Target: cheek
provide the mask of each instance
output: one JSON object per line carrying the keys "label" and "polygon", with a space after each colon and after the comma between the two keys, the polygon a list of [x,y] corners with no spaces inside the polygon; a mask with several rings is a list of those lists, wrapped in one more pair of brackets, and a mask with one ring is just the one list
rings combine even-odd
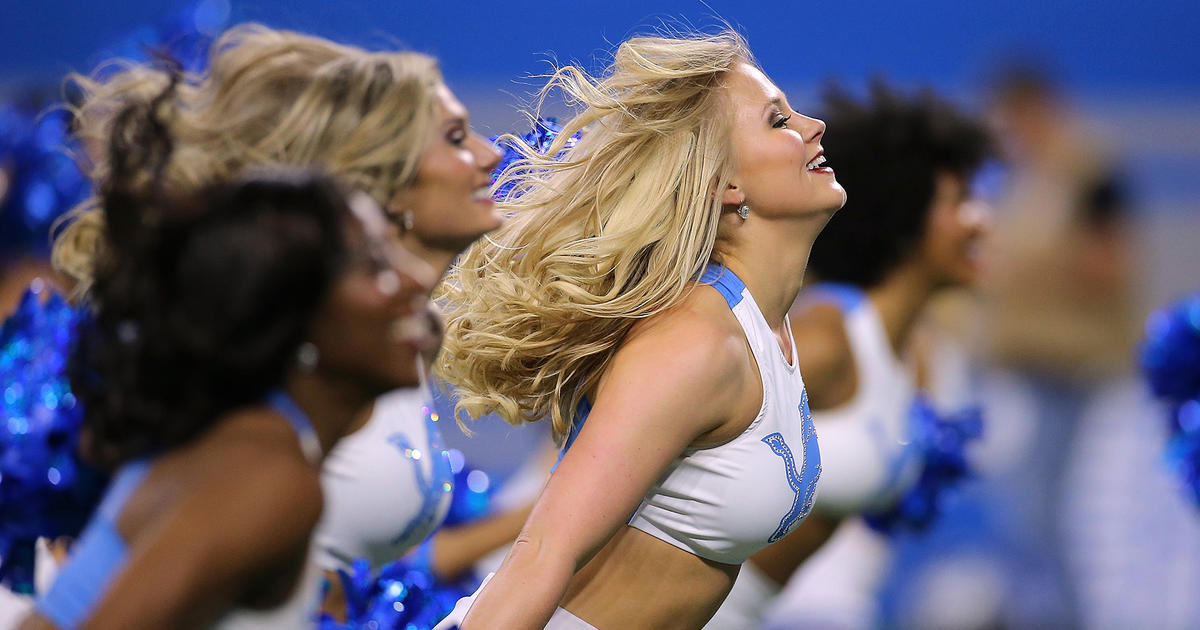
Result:
{"label": "cheek", "polygon": [[314,327],[314,341],[331,363],[349,364],[375,352],[383,341],[389,319],[387,309],[381,297],[365,278],[341,282],[333,293],[326,309],[327,313]]}
{"label": "cheek", "polygon": [[742,159],[744,179],[754,184],[754,189],[762,192],[769,191],[778,194],[785,194],[796,190],[797,181],[803,185],[807,181],[804,177],[805,149],[803,142],[799,140],[790,140],[781,136],[761,143],[754,149],[749,149],[749,155]]}

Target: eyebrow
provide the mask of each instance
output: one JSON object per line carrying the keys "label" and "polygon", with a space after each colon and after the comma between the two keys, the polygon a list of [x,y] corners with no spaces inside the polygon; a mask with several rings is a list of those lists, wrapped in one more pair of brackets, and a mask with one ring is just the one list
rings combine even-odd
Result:
{"label": "eyebrow", "polygon": [[764,107],[763,110],[765,112],[773,106],[781,111],[786,110],[791,108],[785,106],[782,96],[777,95],[770,99]]}

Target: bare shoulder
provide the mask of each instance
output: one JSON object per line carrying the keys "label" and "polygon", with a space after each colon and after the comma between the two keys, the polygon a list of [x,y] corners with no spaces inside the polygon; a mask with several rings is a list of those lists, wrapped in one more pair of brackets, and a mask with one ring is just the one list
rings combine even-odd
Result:
{"label": "bare shoulder", "polygon": [[857,386],[854,360],[842,312],[836,305],[825,303],[806,304],[802,309],[793,308],[789,316],[797,351],[797,362],[805,381],[812,407],[818,409],[834,407],[844,402],[853,396]]}
{"label": "bare shoulder", "polygon": [[264,405],[234,411],[188,449],[197,491],[192,499],[200,508],[211,503],[219,503],[222,510],[233,518],[275,521],[289,531],[294,524],[305,530],[315,524],[323,505],[320,487],[319,470],[304,457],[293,428],[276,412]]}
{"label": "bare shoulder", "polygon": [[[756,382],[756,368],[743,332],[728,307],[716,292],[694,291],[678,305],[635,324],[612,357],[597,391],[597,411],[601,402],[618,404],[620,409],[639,410],[639,415],[653,414],[656,408],[660,416],[696,437],[723,425],[741,409],[748,385]],[[679,409],[696,410],[687,414],[678,414]]]}
{"label": "bare shoulder", "polygon": [[294,491],[285,494],[303,496],[314,494],[319,498],[319,469],[305,458],[295,431],[286,420],[270,407],[260,406],[243,409],[229,415],[209,441],[199,446],[208,450],[212,460],[226,473],[221,476],[245,486],[249,480],[237,480],[250,472],[255,479],[252,487],[286,486]]}
{"label": "bare shoulder", "polygon": [[725,381],[743,374],[753,363],[742,327],[718,292],[698,288],[685,297],[679,304],[634,326],[619,352],[630,350],[637,352],[650,351],[657,353],[680,369],[682,373],[701,379],[718,379]]}

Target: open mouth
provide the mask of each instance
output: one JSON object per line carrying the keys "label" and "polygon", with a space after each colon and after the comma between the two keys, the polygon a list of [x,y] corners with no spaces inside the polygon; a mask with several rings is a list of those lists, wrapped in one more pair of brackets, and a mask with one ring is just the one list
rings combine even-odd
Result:
{"label": "open mouth", "polygon": [[809,171],[821,173],[833,173],[832,169],[824,166],[827,161],[822,150],[815,157],[806,164],[806,170]]}
{"label": "open mouth", "polygon": [[473,201],[492,201],[490,189],[490,184],[484,185],[476,189],[471,196]]}

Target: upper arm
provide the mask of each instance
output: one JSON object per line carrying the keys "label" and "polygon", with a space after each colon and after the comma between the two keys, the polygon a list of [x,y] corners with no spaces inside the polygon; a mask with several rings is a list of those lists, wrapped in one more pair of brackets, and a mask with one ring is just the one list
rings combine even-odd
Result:
{"label": "upper arm", "polygon": [[715,323],[696,315],[669,318],[630,336],[616,354],[598,390],[588,420],[546,486],[527,523],[522,538],[536,540],[543,551],[563,555],[574,563],[572,570],[589,559],[626,520],[670,463],[700,436],[727,421],[739,397],[747,359],[746,342]]}
{"label": "upper arm", "polygon": [[811,306],[799,312],[793,312],[791,316],[792,331],[797,350],[797,364],[803,376],[811,408],[815,410],[832,408],[845,403],[854,396],[857,386],[854,360],[841,311],[835,305],[820,303]]}
{"label": "upper arm", "polygon": [[90,630],[108,628],[202,627],[261,584],[263,577],[279,577],[280,566],[300,569],[312,530],[322,510],[317,472],[296,458],[263,456],[253,463],[230,461],[227,470],[181,501],[173,510],[138,533],[129,550],[128,563],[114,580],[86,627]]}

